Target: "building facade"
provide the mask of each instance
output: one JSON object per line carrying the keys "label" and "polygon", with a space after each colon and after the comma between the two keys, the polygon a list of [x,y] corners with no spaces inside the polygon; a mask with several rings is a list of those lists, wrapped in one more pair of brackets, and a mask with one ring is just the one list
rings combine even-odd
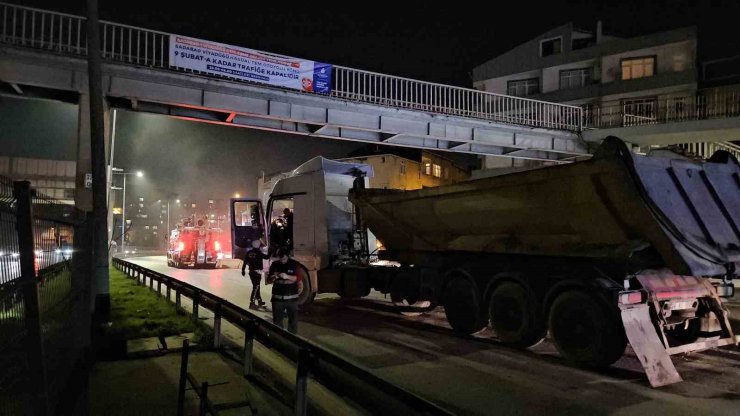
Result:
{"label": "building facade", "polygon": [[367,164],[373,167],[374,175],[369,181],[369,187],[374,188],[408,190],[420,189],[426,187],[434,187],[463,181],[470,178],[470,173],[466,170],[457,166],[451,161],[439,155],[422,150],[418,159],[401,156],[391,153],[363,156],[357,156],[340,160],[342,161]]}
{"label": "building facade", "polygon": [[474,87],[480,90],[547,101],[583,105],[602,106],[617,103],[635,108],[647,107],[649,102],[669,97],[679,97],[695,93],[698,85],[697,56],[697,40],[695,26],[630,38],[622,38],[603,35],[600,22],[595,33],[576,29],[570,23],[549,31],[473,69]]}

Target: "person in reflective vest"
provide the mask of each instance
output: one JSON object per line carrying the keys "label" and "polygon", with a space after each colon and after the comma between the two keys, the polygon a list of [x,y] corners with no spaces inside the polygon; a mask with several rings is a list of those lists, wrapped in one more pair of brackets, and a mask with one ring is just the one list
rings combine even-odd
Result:
{"label": "person in reflective vest", "polygon": [[272,302],[273,322],[277,325],[283,328],[283,321],[286,315],[288,319],[288,330],[293,333],[297,333],[297,320],[298,298],[302,288],[302,275],[299,263],[294,260],[289,258],[289,250],[284,247],[277,250],[276,256],[279,258],[271,263],[266,284],[273,284],[272,295]]}

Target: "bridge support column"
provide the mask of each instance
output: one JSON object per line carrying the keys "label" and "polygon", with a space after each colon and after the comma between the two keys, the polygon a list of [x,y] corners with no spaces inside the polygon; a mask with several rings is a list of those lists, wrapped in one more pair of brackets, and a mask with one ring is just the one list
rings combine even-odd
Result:
{"label": "bridge support column", "polygon": [[[87,177],[92,177],[90,105],[90,95],[86,93],[80,93],[78,109],[78,131],[75,190],[75,206],[83,211],[92,212],[93,206],[92,185]],[[109,283],[106,275],[106,279],[92,279],[93,291],[96,305],[109,304]],[[111,130],[111,112],[104,101],[104,121],[106,166],[108,166],[110,158]],[[112,224],[112,217],[110,208],[107,223],[109,237]],[[110,180],[108,180],[107,190],[110,186]]]}

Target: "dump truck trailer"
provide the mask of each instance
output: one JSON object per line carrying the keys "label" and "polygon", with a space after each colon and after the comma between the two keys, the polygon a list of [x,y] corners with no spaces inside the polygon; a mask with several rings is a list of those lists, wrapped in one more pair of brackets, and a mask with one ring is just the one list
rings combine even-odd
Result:
{"label": "dump truck trailer", "polygon": [[[628,341],[642,364],[651,384],[655,387],[681,381],[669,356],[737,343],[722,298],[734,296],[733,278],[737,277],[740,263],[740,166],[729,154],[718,154],[706,162],[672,158],[654,158],[633,154],[619,138],[606,138],[591,160],[413,191],[367,189],[363,170],[356,166],[344,168],[317,162],[276,183],[267,208],[289,197],[294,205],[294,253],[311,277],[302,300],[309,301],[313,293],[336,293],[344,297],[365,297],[373,290],[388,294],[396,304],[442,306],[453,330],[470,335],[490,325],[502,343],[523,348],[539,343],[548,332],[560,353],[568,360],[591,367],[609,366],[623,355]],[[372,239],[383,242],[375,263]]]}

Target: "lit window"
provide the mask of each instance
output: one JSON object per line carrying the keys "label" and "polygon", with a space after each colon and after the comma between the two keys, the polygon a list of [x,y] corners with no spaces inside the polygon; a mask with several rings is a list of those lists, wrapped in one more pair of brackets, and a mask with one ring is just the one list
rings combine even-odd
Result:
{"label": "lit window", "polygon": [[143,196],[142,198],[141,196],[139,199],[140,202],[143,202],[144,200]]}
{"label": "lit window", "polygon": [[143,204],[139,204],[139,208],[143,208],[145,206]]}
{"label": "lit window", "polygon": [[655,57],[642,57],[644,58],[627,59],[622,61],[621,65],[622,73],[622,80],[627,80],[653,76],[655,71]]}
{"label": "lit window", "polygon": [[151,228],[147,225],[146,227],[145,225],[145,229],[148,230]]}
{"label": "lit window", "polygon": [[565,70],[560,72],[560,89],[566,89],[582,87],[591,84],[592,78],[592,68],[582,68],[584,69]]}
{"label": "lit window", "polygon": [[155,231],[154,230],[153,235],[157,235],[157,232]]}
{"label": "lit window", "polygon": [[427,158],[423,158],[422,160],[423,168],[423,173],[426,175],[431,175],[432,173],[432,165],[431,160]]}
{"label": "lit window", "polygon": [[562,38],[556,38],[552,39],[544,40],[540,42],[540,56],[543,57],[556,54],[560,54],[562,50]]}
{"label": "lit window", "polygon": [[440,178],[442,169],[440,165],[436,164],[434,164],[433,167],[433,176]]}
{"label": "lit window", "polygon": [[154,225],[153,224],[152,229],[156,230],[157,228],[158,230],[158,226]]}
{"label": "lit window", "polygon": [[522,97],[539,93],[539,80],[536,78],[529,79],[510,81],[507,84],[507,91],[508,95]]}
{"label": "lit window", "polygon": [[214,204],[214,200],[209,200],[209,204]]}
{"label": "lit window", "polygon": [[196,204],[194,203],[192,203],[191,206],[191,208],[196,208]]}

